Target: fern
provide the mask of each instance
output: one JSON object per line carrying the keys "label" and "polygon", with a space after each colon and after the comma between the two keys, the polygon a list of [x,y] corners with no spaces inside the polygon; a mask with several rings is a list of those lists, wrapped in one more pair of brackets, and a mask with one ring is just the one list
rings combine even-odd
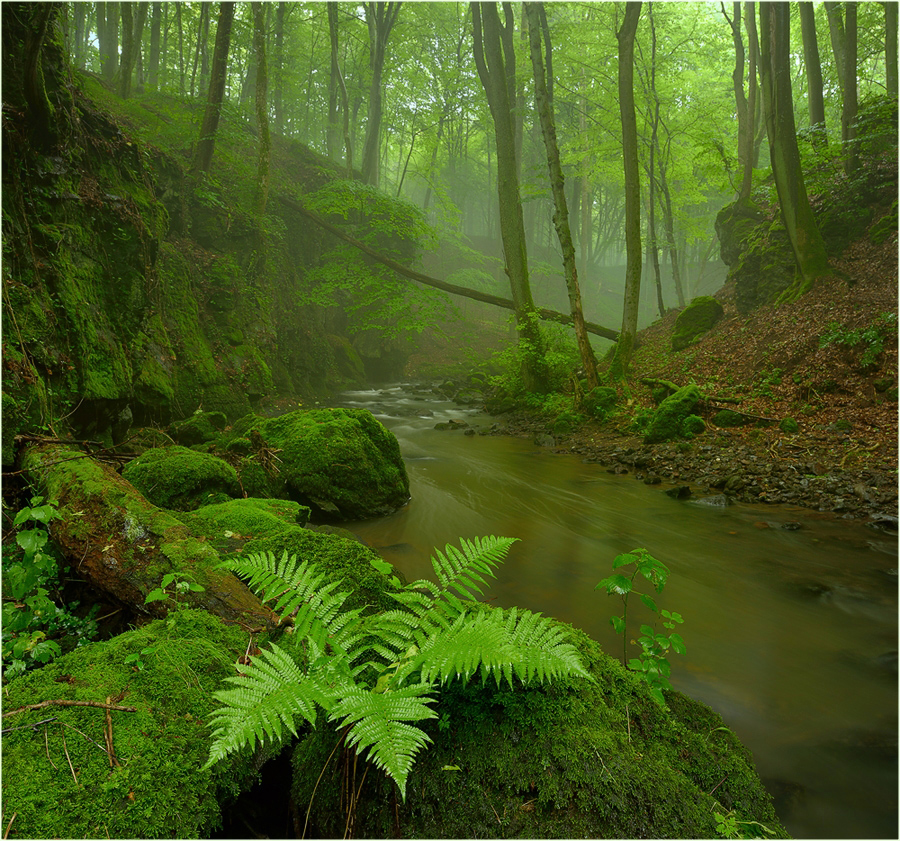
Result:
{"label": "fern", "polygon": [[417,754],[431,739],[412,723],[435,717],[430,693],[453,679],[494,678],[498,687],[504,678],[511,688],[515,677],[523,683],[574,677],[591,679],[561,626],[539,614],[519,609],[488,609],[474,601],[516,540],[487,536],[436,550],[432,562],[438,584],[421,579],[392,594],[400,607],[374,616],[360,617],[360,610],[343,610],[348,593],[338,590],[340,582],[327,583],[312,563],[283,555],[279,561],[271,553],[254,555],[227,563],[227,567],[247,577],[264,602],[271,602],[283,620],[291,616],[296,640],[304,646],[303,666],[296,663],[290,652],[273,644],[238,675],[225,679],[236,688],[217,691],[214,696],[222,705],[212,714],[213,742],[207,767],[232,752],[257,741],[281,741],[286,730],[296,736],[296,724],[301,718],[315,727],[318,707],[347,731],[347,745],[362,753],[395,780],[405,800],[406,782]]}

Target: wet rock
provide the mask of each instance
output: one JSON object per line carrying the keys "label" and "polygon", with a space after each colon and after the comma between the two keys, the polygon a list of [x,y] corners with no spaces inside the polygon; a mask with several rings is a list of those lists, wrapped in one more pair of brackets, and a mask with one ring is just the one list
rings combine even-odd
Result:
{"label": "wet rock", "polygon": [[553,447],[556,445],[556,441],[553,436],[546,433],[541,433],[534,436],[533,440],[536,445],[543,447]]}
{"label": "wet rock", "polygon": [[660,477],[655,475],[651,475],[646,477],[643,481],[645,485],[656,485],[661,483]]}
{"label": "wet rock", "polygon": [[464,433],[465,436],[472,436],[476,435],[476,431],[475,429],[470,427],[465,430]]}
{"label": "wet rock", "polygon": [[667,489],[664,492],[666,495],[674,499],[685,499],[691,496],[691,490],[689,486],[684,485]]}
{"label": "wet rock", "polygon": [[870,522],[866,523],[867,527],[888,533],[897,533],[898,529],[898,518],[893,516],[885,515],[876,515],[876,519]]}
{"label": "wet rock", "polygon": [[724,507],[731,504],[731,502],[725,494],[718,494],[700,498],[692,501],[695,504],[710,507]]}
{"label": "wet rock", "polygon": [[781,524],[781,528],[784,530],[797,530],[802,528],[802,524],[798,522],[786,522]]}

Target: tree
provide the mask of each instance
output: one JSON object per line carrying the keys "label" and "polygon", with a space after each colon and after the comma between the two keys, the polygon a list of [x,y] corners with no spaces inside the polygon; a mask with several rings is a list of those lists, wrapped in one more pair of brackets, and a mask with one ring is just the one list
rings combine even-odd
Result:
{"label": "tree", "polygon": [[842,95],[841,120],[841,132],[845,172],[849,175],[857,168],[857,154],[854,141],[856,132],[855,124],[858,108],[857,77],[857,6],[855,2],[842,3],[832,2],[825,2],[834,57]]}
{"label": "tree", "polygon": [[641,2],[626,2],[624,19],[621,28],[617,31],[618,51],[618,84],[625,186],[625,217],[626,271],[622,326],[615,349],[611,370],[614,377],[620,379],[626,375],[632,354],[637,325],[642,263],[641,245],[640,188],[637,131],[633,82],[634,42],[641,10]]}
{"label": "tree", "polygon": [[827,143],[827,136],[824,131],[825,125],[825,117],[823,83],[821,66],[815,22],[814,8],[811,0],[802,0],[798,4],[800,15],[804,60],[806,68],[810,126],[821,126],[822,130],[820,136],[823,143]]}
{"label": "tree", "polygon": [[98,2],[94,4],[96,10],[98,45],[102,60],[102,74],[105,79],[112,81],[115,75],[118,64],[118,2]]}
{"label": "tree", "polygon": [[338,55],[338,34],[337,3],[328,3],[327,7],[329,27],[331,56],[331,69],[340,91],[343,120],[343,134],[346,157],[347,178],[352,178],[353,168],[352,142],[349,123],[350,112],[347,89],[340,66]]}
{"label": "tree", "polygon": [[287,3],[282,1],[278,3],[276,14],[275,35],[275,78],[273,94],[273,105],[276,131],[280,134],[284,134],[284,116],[283,99],[284,77],[284,27],[287,8]]}
{"label": "tree", "polygon": [[370,51],[369,67],[371,74],[367,119],[366,135],[363,150],[361,170],[362,178],[365,183],[377,186],[379,179],[379,167],[382,114],[383,82],[382,80],[388,39],[397,18],[402,2],[365,2],[366,21],[368,26]]}
{"label": "tree", "polygon": [[[547,153],[548,170],[555,207],[553,219],[562,251],[565,279],[578,348],[589,386],[592,390],[599,385],[594,353],[585,328],[577,272],[575,251],[570,228],[564,178],[560,161],[550,88],[552,61],[552,46],[543,2],[531,2],[523,4],[528,22],[531,57],[534,76],[536,103]],[[541,34],[543,30],[547,70],[545,74],[541,48]]]}
{"label": "tree", "polygon": [[124,99],[130,97],[133,72],[139,52],[148,8],[147,3],[121,2],[122,36],[122,46],[121,61],[119,69],[119,95]]}
{"label": "tree", "polygon": [[209,171],[214,151],[216,134],[225,90],[227,65],[235,6],[235,2],[224,0],[220,3],[215,46],[207,104],[192,167],[193,174]]}
{"label": "tree", "polygon": [[505,259],[505,268],[510,284],[520,342],[523,346],[522,361],[522,375],[526,390],[541,393],[549,390],[548,372],[544,358],[544,345],[537,322],[530,286],[523,214],[517,173],[515,127],[511,104],[515,99],[515,55],[511,36],[514,24],[511,3],[503,3],[505,23],[501,25],[496,3],[472,3],[474,58],[477,70],[486,94],[493,122],[497,156],[497,176],[500,227]]}
{"label": "tree", "polygon": [[265,214],[269,188],[270,139],[267,100],[267,89],[268,79],[265,44],[265,17],[264,4],[260,2],[253,2],[252,7],[254,28],[253,41],[257,69],[256,78],[255,105],[259,139],[259,153],[254,205],[254,212],[260,217]]}
{"label": "tree", "polygon": [[162,2],[154,2],[152,5],[151,28],[150,33],[150,44],[147,81],[150,90],[158,90],[159,86],[160,54],[160,43],[162,16]]}
{"label": "tree", "polygon": [[898,3],[894,0],[882,3],[884,9],[885,25],[885,44],[886,90],[889,96],[898,97]]}
{"label": "tree", "polygon": [[797,142],[792,99],[790,56],[790,11],[788,2],[759,3],[760,76],[772,167],[782,215],[794,253],[799,273],[797,280],[782,296],[782,300],[793,300],[811,288],[817,279],[831,273],[824,243],[813,216],[806,191]]}

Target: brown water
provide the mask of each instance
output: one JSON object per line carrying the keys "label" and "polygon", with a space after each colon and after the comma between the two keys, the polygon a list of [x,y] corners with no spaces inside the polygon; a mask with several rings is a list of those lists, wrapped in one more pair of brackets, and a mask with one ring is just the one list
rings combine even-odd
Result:
{"label": "brown water", "polygon": [[683,614],[687,655],[673,658],[673,685],[716,709],[750,749],[788,831],[801,838],[897,838],[897,539],[857,523],[786,506],[735,505],[720,509],[673,499],[627,475],[615,476],[574,456],[556,455],[525,440],[433,430],[434,423],[451,418],[489,426],[493,419],[396,388],[343,394],[341,405],[368,408],[398,437],[410,477],[412,501],[394,516],[347,526],[412,578],[432,577],[430,547],[488,534],[519,537],[487,596],[503,606],[518,605],[554,616],[584,629],[618,657],[622,643],[607,622],[620,603],[593,589],[618,553],[643,546],[672,572],[659,604]]}

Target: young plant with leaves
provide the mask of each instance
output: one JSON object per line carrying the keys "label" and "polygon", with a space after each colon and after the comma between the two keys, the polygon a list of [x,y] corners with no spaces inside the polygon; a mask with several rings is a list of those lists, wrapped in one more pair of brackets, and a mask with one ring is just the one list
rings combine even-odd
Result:
{"label": "young plant with leaves", "polygon": [[683,655],[687,651],[682,638],[674,629],[684,621],[680,614],[659,609],[653,597],[645,593],[639,593],[634,587],[635,578],[640,575],[648,581],[659,594],[664,589],[669,573],[668,568],[641,547],[615,557],[613,564],[613,571],[632,564],[634,568],[630,576],[617,573],[603,579],[596,585],[595,589],[605,589],[608,595],[619,595],[623,604],[623,615],[610,617],[610,622],[617,633],[623,634],[623,646],[622,663],[626,666],[627,652],[627,623],[629,598],[633,594],[637,595],[641,602],[661,619],[664,627],[668,632],[657,632],[654,626],[642,624],[637,642],[641,648],[640,656],[627,661],[627,666],[638,673],[649,686],[651,694],[659,703],[666,705],[662,690],[671,690],[669,679],[672,670],[667,658],[670,650]]}
{"label": "young plant with leaves", "polygon": [[590,679],[562,626],[529,610],[489,608],[474,600],[515,539],[486,536],[435,551],[432,562],[438,584],[423,579],[388,591],[399,604],[396,609],[368,616],[343,607],[350,593],[338,589],[342,581],[327,582],[314,564],[284,555],[277,561],[271,552],[227,562],[225,566],[242,575],[293,631],[283,647],[273,642],[228,682],[235,686],[214,694],[221,704],[210,721],[214,736],[207,768],[231,752],[267,739],[279,743],[285,730],[297,736],[296,722],[302,718],[315,727],[319,710],[344,733],[345,745],[363,753],[397,783],[402,797],[417,753],[432,739],[414,723],[437,716],[431,706],[441,686],[476,676],[510,684],[578,677]]}

